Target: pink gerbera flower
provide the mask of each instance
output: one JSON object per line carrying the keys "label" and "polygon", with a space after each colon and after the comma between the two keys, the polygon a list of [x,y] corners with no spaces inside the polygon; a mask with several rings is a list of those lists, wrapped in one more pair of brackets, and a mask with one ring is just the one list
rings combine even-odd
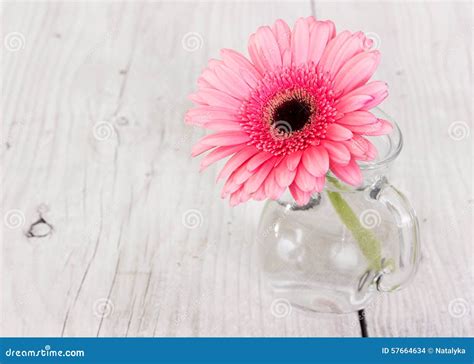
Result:
{"label": "pink gerbera flower", "polygon": [[260,27],[249,39],[249,60],[236,51],[225,49],[221,51],[222,60],[211,59],[198,81],[199,91],[189,97],[197,106],[186,113],[186,122],[216,131],[202,138],[193,148],[192,156],[210,151],[201,162],[201,170],[221,159],[231,156],[219,174],[218,179],[226,179],[221,196],[229,197],[232,205],[252,199],[259,200],[267,198],[278,199],[287,187],[298,204],[306,204],[314,192],[321,192],[325,184],[325,176],[329,170],[342,181],[354,186],[361,185],[362,177],[357,161],[367,161],[376,157],[376,148],[363,136],[387,134],[392,124],[373,115],[369,110],[379,104],[388,94],[387,85],[379,80],[368,83],[379,62],[380,56],[378,50],[370,50],[372,43],[363,33],[344,31],[336,35],[334,24],[330,21],[318,21],[313,17],[298,19],[292,32],[284,20],[277,20],[273,26]]}

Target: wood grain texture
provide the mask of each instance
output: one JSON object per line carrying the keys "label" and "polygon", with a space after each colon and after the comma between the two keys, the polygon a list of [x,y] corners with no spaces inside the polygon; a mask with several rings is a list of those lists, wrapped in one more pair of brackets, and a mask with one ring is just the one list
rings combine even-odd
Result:
{"label": "wood grain texture", "polygon": [[[418,276],[407,290],[378,299],[368,310],[369,334],[380,336],[452,336],[473,334],[472,303],[472,136],[455,141],[447,131],[455,121],[463,121],[472,129],[470,57],[472,19],[468,3],[363,3],[253,2],[162,2],[4,3],[2,11],[2,69],[1,122],[2,184],[1,335],[14,336],[360,336],[357,315],[306,314],[295,309],[283,319],[271,314],[272,296],[262,286],[256,265],[253,238],[261,204],[253,203],[231,209],[213,185],[218,166],[200,175],[197,162],[189,157],[190,146],[204,133],[184,126],[183,113],[192,104],[186,99],[208,58],[217,57],[219,48],[245,49],[248,33],[280,16],[290,22],[315,10],[318,17],[334,19],[340,28],[371,30],[380,37],[384,58],[378,75],[391,85],[391,98],[383,107],[399,121],[405,134],[406,146],[396,166],[393,182],[406,192],[418,212],[422,228],[423,260]],[[20,49],[4,39],[20,33]],[[467,311],[458,318],[452,302],[462,309],[467,301]]]}

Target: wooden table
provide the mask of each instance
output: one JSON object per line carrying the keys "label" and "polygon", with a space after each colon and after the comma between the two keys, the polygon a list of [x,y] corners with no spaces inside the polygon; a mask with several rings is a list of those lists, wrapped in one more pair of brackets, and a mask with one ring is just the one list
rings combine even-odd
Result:
{"label": "wooden table", "polygon": [[397,119],[405,135],[405,147],[395,166],[393,183],[406,193],[419,214],[422,238],[422,260],[418,276],[406,290],[381,297],[365,311],[370,336],[461,336],[474,334],[473,306],[472,81],[472,11],[470,2],[216,2],[95,2],[3,3],[2,32],[2,224],[1,335],[16,336],[361,336],[357,314],[339,315],[309,314],[296,310],[279,319],[270,310],[275,298],[261,286],[252,239],[262,203],[251,203],[233,208],[219,198],[220,188],[215,187],[216,165],[200,176],[197,161],[190,158],[190,147],[204,132],[184,125],[182,117],[191,103],[187,98],[208,58],[217,56],[220,48],[234,48],[245,52],[248,35],[260,26],[281,17],[292,23],[297,17],[312,14],[322,19],[334,19],[339,29],[369,31],[384,56],[377,77],[389,82],[392,94],[382,107]]}

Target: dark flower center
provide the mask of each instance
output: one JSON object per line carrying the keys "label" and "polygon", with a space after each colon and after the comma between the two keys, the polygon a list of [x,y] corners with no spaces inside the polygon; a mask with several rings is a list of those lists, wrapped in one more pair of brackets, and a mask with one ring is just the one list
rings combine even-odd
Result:
{"label": "dark flower center", "polygon": [[280,104],[274,111],[272,126],[280,132],[283,133],[290,133],[301,130],[309,121],[312,114],[311,105],[304,100],[298,99],[291,99]]}

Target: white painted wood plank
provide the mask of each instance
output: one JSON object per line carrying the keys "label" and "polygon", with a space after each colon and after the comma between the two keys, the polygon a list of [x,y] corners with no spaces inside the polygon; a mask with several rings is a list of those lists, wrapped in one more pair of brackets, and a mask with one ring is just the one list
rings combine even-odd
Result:
{"label": "white painted wood plank", "polygon": [[473,201],[472,184],[472,75],[470,66],[472,61],[472,4],[468,2],[317,2],[315,8],[317,17],[333,19],[340,29],[363,30],[372,33],[382,53],[382,62],[376,75],[390,84],[391,95],[382,107],[398,121],[404,134],[405,146],[394,166],[392,183],[405,192],[417,211],[421,225],[422,261],[418,275],[408,288],[398,293],[384,295],[367,310],[369,333],[375,336],[472,336],[474,332],[473,252],[472,217]]}
{"label": "white painted wood plank", "polygon": [[[17,208],[24,222],[17,228],[2,226],[2,335],[19,336],[359,336],[359,327],[355,315],[309,315],[295,310],[280,320],[271,314],[270,307],[274,298],[260,286],[252,241],[261,204],[250,204],[233,209],[219,199],[219,189],[214,186],[217,167],[198,175],[198,163],[189,157],[190,146],[203,132],[186,128],[182,116],[191,103],[186,98],[208,58],[217,56],[219,48],[228,47],[245,51],[248,34],[261,25],[282,17],[291,22],[311,12],[309,2],[242,2],[64,3],[10,3],[5,6],[1,38],[16,31],[24,36],[24,47],[16,51],[3,51],[2,112],[3,216]],[[199,46],[192,52],[192,42],[183,47],[183,36],[193,32]],[[30,226],[37,221],[31,234],[46,237],[28,237]]]}

